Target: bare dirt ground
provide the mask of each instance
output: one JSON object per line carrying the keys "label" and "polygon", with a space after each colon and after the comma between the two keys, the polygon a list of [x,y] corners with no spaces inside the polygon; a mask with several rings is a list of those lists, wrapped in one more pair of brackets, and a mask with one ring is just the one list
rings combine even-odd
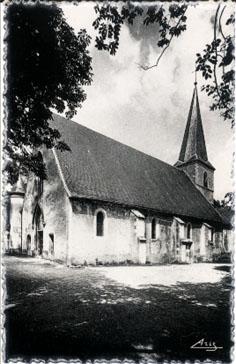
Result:
{"label": "bare dirt ground", "polygon": [[[11,257],[6,257],[4,261],[6,273],[7,296],[5,309],[6,319],[6,359],[21,358],[28,361],[33,358],[41,358],[46,360],[50,358],[80,359],[84,361],[88,359],[132,359],[137,362],[142,359],[167,360],[220,360],[225,363],[230,362],[231,333],[230,324],[230,294],[232,290],[229,264],[206,264],[155,266],[106,267],[73,269],[39,259]],[[201,349],[192,349],[191,346],[202,339],[221,348],[213,351]]]}

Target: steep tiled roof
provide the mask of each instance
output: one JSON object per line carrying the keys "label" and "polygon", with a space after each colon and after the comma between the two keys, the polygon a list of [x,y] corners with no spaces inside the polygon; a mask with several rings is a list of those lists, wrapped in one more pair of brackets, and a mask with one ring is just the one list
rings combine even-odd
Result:
{"label": "steep tiled roof", "polygon": [[204,134],[201,116],[196,83],[194,89],[186,126],[186,127],[182,144],[179,157],[179,161],[177,162],[176,166],[194,160],[198,160],[206,164],[211,168],[214,168],[208,160]]}
{"label": "steep tiled roof", "polygon": [[70,146],[71,152],[67,151],[61,152],[57,150],[56,154],[68,189],[72,197],[88,198],[122,204],[135,208],[150,209],[173,215],[187,216],[213,222],[221,222],[220,216],[193,184],[184,172],[157,159],[78,124],[55,115],[52,125],[60,131],[63,140]]}

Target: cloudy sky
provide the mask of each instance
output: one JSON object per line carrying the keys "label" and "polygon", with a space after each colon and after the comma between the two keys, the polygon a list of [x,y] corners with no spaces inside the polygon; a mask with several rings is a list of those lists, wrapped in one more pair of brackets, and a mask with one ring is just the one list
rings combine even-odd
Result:
{"label": "cloudy sky", "polygon": [[[158,56],[157,35],[155,27],[142,32],[138,24],[130,28],[124,26],[122,30],[119,50],[115,56],[111,56],[103,51],[97,51],[94,45],[95,32],[92,25],[95,15],[93,2],[83,2],[78,5],[63,3],[62,8],[69,24],[77,31],[81,28],[86,28],[88,32],[93,38],[91,45],[91,54],[93,58],[93,64],[94,80],[91,86],[86,88],[87,99],[74,118],[74,120],[86,126],[171,164],[177,162],[193,91],[195,55],[203,49],[205,44],[212,41],[213,34],[212,21],[217,4],[212,2],[201,3],[197,6],[191,6],[187,11],[187,31],[177,39],[174,39],[172,46],[167,50],[158,67],[147,71],[141,70],[136,64],[143,63],[153,64]],[[209,159],[216,169],[215,174],[215,199],[222,199],[225,193],[233,190],[231,175],[234,145],[233,140],[233,132],[229,123],[222,120],[216,112],[209,111],[210,100],[200,90],[203,81],[198,75],[198,84],[200,105]]]}

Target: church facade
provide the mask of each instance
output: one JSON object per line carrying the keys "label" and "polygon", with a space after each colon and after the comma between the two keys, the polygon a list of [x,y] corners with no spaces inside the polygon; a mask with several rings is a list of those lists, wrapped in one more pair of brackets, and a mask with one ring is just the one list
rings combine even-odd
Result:
{"label": "church facade", "polygon": [[91,130],[76,123],[55,115],[52,123],[60,132],[64,141],[69,145],[71,151],[40,150],[47,169],[47,179],[43,180],[31,174],[25,182],[21,177],[9,194],[6,222],[5,250],[9,253],[20,253],[58,261],[70,265],[128,264],[187,263],[213,260],[222,254],[230,252],[232,244],[229,232],[232,228],[231,223],[223,218],[213,206],[214,186],[214,168],[208,160],[196,85],[195,85],[180,154],[177,163],[173,166]]}

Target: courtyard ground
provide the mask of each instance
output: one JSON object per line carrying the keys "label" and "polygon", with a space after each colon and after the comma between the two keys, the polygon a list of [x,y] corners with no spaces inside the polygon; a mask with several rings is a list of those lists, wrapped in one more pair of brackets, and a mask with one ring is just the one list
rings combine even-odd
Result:
{"label": "courtyard ground", "polygon": [[[6,359],[21,358],[28,361],[32,358],[63,358],[67,359],[76,358],[83,361],[89,359],[132,359],[137,362],[142,359],[167,360],[207,359],[220,360],[224,363],[230,362],[230,295],[232,290],[229,264],[206,264],[157,266],[89,267],[74,269],[43,260],[31,258],[5,257],[4,262],[6,274],[7,293],[5,310],[6,318]],[[194,349],[190,347],[202,339],[221,348],[214,351],[208,351],[204,349]]]}

